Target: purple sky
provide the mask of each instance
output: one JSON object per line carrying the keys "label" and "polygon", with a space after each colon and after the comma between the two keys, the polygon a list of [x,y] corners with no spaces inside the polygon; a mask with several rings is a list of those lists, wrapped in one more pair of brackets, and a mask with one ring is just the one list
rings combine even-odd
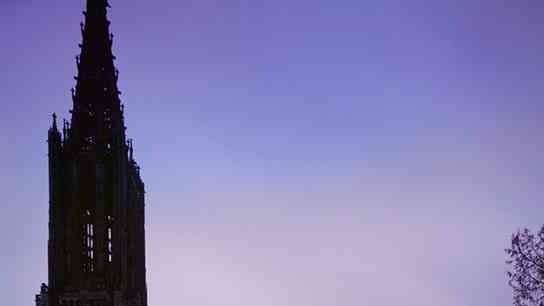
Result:
{"label": "purple sky", "polygon": [[[453,1],[315,0],[237,1],[111,0],[110,16],[129,137],[135,137],[135,151],[147,189],[148,284],[150,305],[233,306],[356,306],[367,305],[394,306],[511,306],[511,289],[507,286],[504,248],[508,246],[511,233],[521,227],[537,228],[543,221],[544,142],[543,131],[544,3],[540,1]],[[67,118],[71,102],[69,90],[73,85],[84,1],[0,0],[1,75],[0,149],[0,189],[3,196],[0,211],[1,262],[0,285],[3,305],[33,305],[33,295],[47,278],[47,132],[53,111]]]}

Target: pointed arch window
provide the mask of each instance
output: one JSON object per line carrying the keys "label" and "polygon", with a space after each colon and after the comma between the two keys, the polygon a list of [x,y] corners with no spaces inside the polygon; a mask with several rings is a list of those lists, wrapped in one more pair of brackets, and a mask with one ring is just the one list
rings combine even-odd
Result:
{"label": "pointed arch window", "polygon": [[107,242],[106,259],[107,263],[111,263],[113,258],[113,232],[112,230],[113,226],[113,222],[114,220],[112,216],[108,215],[107,218]]}
{"label": "pointed arch window", "polygon": [[94,230],[94,225],[92,221],[92,214],[90,210],[86,210],[84,214],[84,233],[83,237],[84,253],[84,272],[94,272],[94,257],[95,243],[94,239],[95,235]]}

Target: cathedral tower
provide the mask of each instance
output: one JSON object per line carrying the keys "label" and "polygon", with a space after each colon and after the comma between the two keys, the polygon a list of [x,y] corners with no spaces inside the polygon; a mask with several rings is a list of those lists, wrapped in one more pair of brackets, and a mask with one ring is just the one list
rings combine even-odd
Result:
{"label": "cathedral tower", "polygon": [[72,92],[71,120],[58,123],[55,114],[48,133],[49,161],[49,229],[48,252],[48,285],[42,288],[41,296],[37,297],[37,302],[50,306],[147,306],[146,272],[145,268],[144,185],[140,177],[139,168],[133,157],[132,141],[126,139],[123,110],[117,85],[118,72],[114,65],[115,58],[111,49],[113,37],[110,33],[107,16],[108,0],[86,0],[85,23],[81,23],[82,40],[80,55],[76,57],[77,68],[76,85]]}

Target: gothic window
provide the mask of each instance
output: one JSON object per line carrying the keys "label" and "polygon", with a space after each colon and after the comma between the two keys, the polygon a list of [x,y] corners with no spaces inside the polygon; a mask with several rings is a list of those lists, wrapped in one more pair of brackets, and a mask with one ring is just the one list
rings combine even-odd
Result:
{"label": "gothic window", "polygon": [[110,262],[111,264],[112,258],[112,231],[110,226],[108,229],[108,262]]}
{"label": "gothic window", "polygon": [[113,220],[112,216],[107,215],[107,250],[106,259],[108,263],[111,263],[113,254],[112,251],[112,230]]}
{"label": "gothic window", "polygon": [[83,139],[83,143],[82,150],[85,151],[90,151],[95,143],[95,138],[92,136],[88,136]]}
{"label": "gothic window", "polygon": [[92,215],[90,211],[86,209],[84,216],[85,223],[84,224],[84,255],[85,253],[84,270],[86,272],[94,272],[94,251],[95,247],[94,242],[94,225],[92,222]]}
{"label": "gothic window", "polygon": [[112,127],[112,112],[110,108],[108,107],[107,106],[103,112],[104,128],[107,129],[111,129]]}

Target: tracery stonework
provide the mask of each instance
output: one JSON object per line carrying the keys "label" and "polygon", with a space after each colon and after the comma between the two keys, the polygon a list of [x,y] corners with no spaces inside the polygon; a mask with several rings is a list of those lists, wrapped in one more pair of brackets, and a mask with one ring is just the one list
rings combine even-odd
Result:
{"label": "tracery stonework", "polygon": [[144,224],[145,216],[144,185],[140,176],[140,169],[133,157],[132,141],[126,139],[123,110],[117,86],[118,72],[113,63],[115,58],[111,49],[113,38],[109,31],[109,22],[107,18],[108,0],[88,0],[85,14],[85,23],[81,24],[82,37],[81,54],[76,59],[78,72],[75,88],[72,92],[73,107],[70,121],[64,121],[60,127],[55,116],[48,133],[49,161],[49,229],[48,252],[48,285],[42,285],[40,294],[36,296],[36,306],[147,306],[146,270],[145,265],[145,235]]}

